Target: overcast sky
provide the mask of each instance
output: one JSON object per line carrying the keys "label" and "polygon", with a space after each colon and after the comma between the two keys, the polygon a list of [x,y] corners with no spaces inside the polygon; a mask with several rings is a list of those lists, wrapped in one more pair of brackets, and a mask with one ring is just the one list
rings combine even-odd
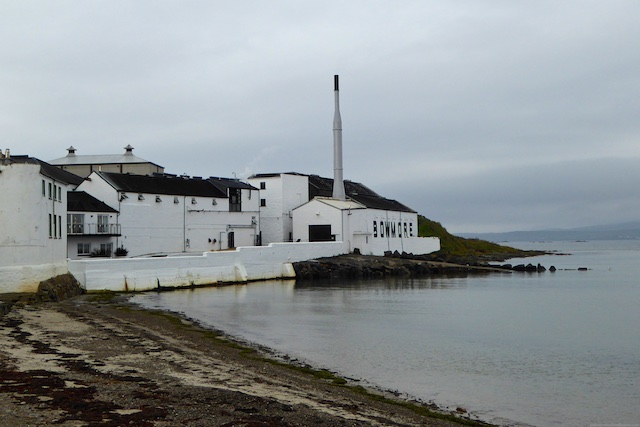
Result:
{"label": "overcast sky", "polygon": [[136,155],[164,166],[169,173],[244,178],[253,173],[294,171],[332,177],[333,74],[340,74],[345,178],[364,183],[387,198],[395,198],[455,232],[505,231],[578,226],[640,220],[640,0],[534,0],[296,1],[63,1],[0,0],[0,147],[46,160],[63,157],[71,144],[79,155],[120,153],[130,143]]}

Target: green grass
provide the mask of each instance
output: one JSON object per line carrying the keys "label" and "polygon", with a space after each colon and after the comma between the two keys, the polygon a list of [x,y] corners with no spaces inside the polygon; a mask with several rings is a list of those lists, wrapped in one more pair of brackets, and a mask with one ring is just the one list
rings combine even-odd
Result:
{"label": "green grass", "polygon": [[418,215],[418,235],[421,237],[436,237],[440,238],[441,250],[433,254],[433,258],[445,261],[458,260],[468,258],[478,258],[482,260],[503,260],[509,258],[537,255],[542,253],[537,251],[526,251],[478,239],[469,239],[456,236],[449,233],[439,222],[433,221],[421,215]]}

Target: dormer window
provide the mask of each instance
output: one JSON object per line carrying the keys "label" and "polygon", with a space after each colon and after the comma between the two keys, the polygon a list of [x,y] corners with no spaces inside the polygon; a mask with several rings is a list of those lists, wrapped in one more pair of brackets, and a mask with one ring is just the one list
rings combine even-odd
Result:
{"label": "dormer window", "polygon": [[176,197],[174,197],[174,204],[178,204],[179,203],[179,199],[176,195]]}
{"label": "dormer window", "polygon": [[161,197],[157,195],[155,198],[156,203],[158,203],[162,202]]}
{"label": "dormer window", "polygon": [[145,200],[144,196],[142,194],[138,194],[138,200],[141,201]]}
{"label": "dormer window", "polygon": [[197,201],[196,198],[192,198],[191,200],[191,204],[195,205],[196,203],[197,205]]}

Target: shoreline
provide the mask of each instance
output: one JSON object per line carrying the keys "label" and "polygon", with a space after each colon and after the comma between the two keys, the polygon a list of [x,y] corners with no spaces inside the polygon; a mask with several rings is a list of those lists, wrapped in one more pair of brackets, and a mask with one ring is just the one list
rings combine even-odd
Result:
{"label": "shoreline", "polygon": [[54,422],[61,425],[123,425],[131,422],[136,425],[159,426],[177,425],[266,426],[357,426],[372,425],[395,426],[428,426],[489,425],[478,421],[469,421],[470,415],[460,408],[457,415],[437,410],[434,405],[400,398],[388,390],[366,388],[360,383],[345,379],[325,370],[318,370],[262,347],[201,324],[178,313],[147,309],[129,302],[127,294],[92,293],[53,303],[38,302],[28,296],[26,302],[19,300],[0,320],[3,326],[0,336],[0,391],[4,394],[0,408],[7,421],[16,426],[40,425]]}

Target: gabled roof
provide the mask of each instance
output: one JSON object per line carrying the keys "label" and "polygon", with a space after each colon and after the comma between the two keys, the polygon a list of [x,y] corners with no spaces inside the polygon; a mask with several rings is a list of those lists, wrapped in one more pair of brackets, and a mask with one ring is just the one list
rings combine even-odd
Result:
{"label": "gabled roof", "polygon": [[128,164],[150,164],[160,168],[164,168],[157,164],[141,158],[133,154],[133,147],[126,145],[124,154],[102,155],[75,155],[76,148],[70,147],[68,150],[68,155],[60,158],[49,161],[50,164],[57,166],[86,165]]}
{"label": "gabled roof", "polygon": [[184,177],[157,175],[152,176],[142,175],[110,173],[111,172],[93,172],[100,176],[114,188],[118,191],[139,193],[193,196],[219,198],[226,198],[228,197],[226,192],[213,185],[207,180]]}
{"label": "gabled roof", "polygon": [[[384,198],[363,184],[356,182],[345,180],[344,183],[345,189],[345,193],[347,197],[364,205],[368,208],[375,209],[414,213],[417,212],[396,200]],[[283,175],[289,175],[304,176],[308,177],[309,195],[309,199],[319,196],[332,198],[333,192],[333,179],[321,177],[317,175],[308,175],[295,172],[287,172],[283,173],[272,173],[254,174],[248,178],[251,179],[277,177]]]}
{"label": "gabled roof", "polygon": [[251,175],[248,179],[268,178],[277,177],[283,175],[307,176],[309,176],[310,175],[294,172],[285,172],[283,173],[267,173],[255,174]]}
{"label": "gabled roof", "polygon": [[247,183],[241,182],[236,179],[215,177],[209,177],[207,180],[213,185],[226,193],[227,193],[227,189],[231,188],[235,188],[253,190],[257,190],[257,188]]}
{"label": "gabled roof", "polygon": [[321,197],[319,196],[314,198],[308,202],[294,209],[294,210],[306,205],[314,201],[325,204],[334,208],[341,210],[349,210],[366,209],[367,207],[362,204],[352,200],[338,200],[331,197]]}
{"label": "gabled roof", "polygon": [[72,173],[60,169],[48,163],[36,158],[25,155],[13,155],[7,159],[3,159],[4,162],[11,163],[34,164],[39,164],[41,174],[59,182],[65,183],[69,185],[78,186],[83,180],[83,178]]}
{"label": "gabled roof", "polygon": [[[346,196],[350,199],[354,200],[364,205],[368,208],[375,209],[414,213],[417,212],[396,200],[384,198],[363,184],[347,180],[344,183]],[[318,196],[327,197],[332,197],[333,191],[333,179],[321,177],[317,175],[309,175],[309,195],[310,199]]]}
{"label": "gabled roof", "polygon": [[118,211],[112,208],[103,202],[97,199],[91,195],[83,191],[73,191],[67,193],[67,212],[98,212],[117,213]]}

